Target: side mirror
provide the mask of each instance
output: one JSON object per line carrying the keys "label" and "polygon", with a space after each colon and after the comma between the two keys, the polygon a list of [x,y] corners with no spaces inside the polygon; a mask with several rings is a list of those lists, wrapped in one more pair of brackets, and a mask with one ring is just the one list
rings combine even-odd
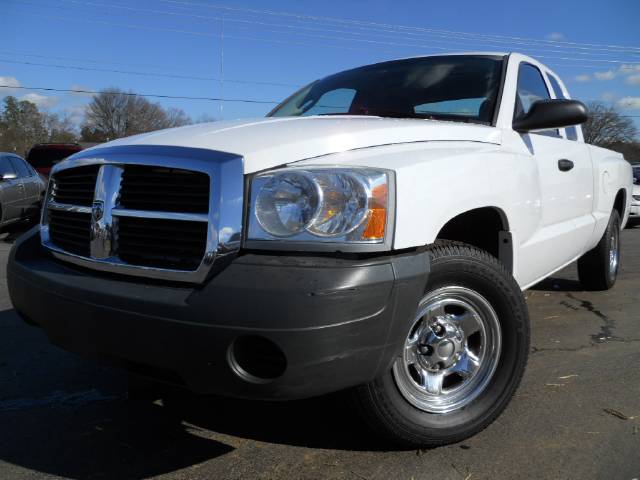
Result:
{"label": "side mirror", "polygon": [[549,100],[539,100],[533,103],[528,113],[515,119],[513,123],[513,129],[521,133],[525,133],[536,130],[542,130],[566,127],[584,123],[588,118],[588,111],[586,107],[583,103],[576,100],[553,99]]}
{"label": "side mirror", "polygon": [[11,180],[17,178],[17,177],[16,173],[12,172],[6,172],[8,173],[4,173],[1,178],[3,181],[6,180]]}

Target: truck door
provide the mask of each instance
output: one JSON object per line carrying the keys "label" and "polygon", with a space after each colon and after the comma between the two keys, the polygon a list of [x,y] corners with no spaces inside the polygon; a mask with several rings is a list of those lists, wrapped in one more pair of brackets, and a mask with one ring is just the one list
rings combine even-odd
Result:
{"label": "truck door", "polygon": [[[533,278],[538,278],[573,260],[581,253],[590,233],[584,232],[593,226],[593,219],[591,215],[592,190],[593,186],[591,162],[583,144],[566,140],[557,129],[540,132],[519,134],[538,167],[539,174],[541,202],[541,221],[537,232],[525,245],[521,245],[521,268],[529,272]],[[552,98],[541,71],[535,66],[528,63],[521,63],[519,67],[515,111],[514,118],[527,113],[534,101]]]}
{"label": "truck door", "polygon": [[[588,147],[583,141],[582,132],[578,125],[560,129],[563,146],[564,157],[568,157],[573,164],[573,168],[568,173],[567,177],[572,180],[570,185],[571,195],[574,200],[572,209],[575,215],[576,228],[580,231],[580,238],[585,239],[581,249],[586,248],[586,243],[591,236],[595,223],[593,215],[594,187],[593,166]],[[561,85],[560,81],[552,74],[547,71],[547,76],[554,98],[563,99],[569,99],[568,95]]]}

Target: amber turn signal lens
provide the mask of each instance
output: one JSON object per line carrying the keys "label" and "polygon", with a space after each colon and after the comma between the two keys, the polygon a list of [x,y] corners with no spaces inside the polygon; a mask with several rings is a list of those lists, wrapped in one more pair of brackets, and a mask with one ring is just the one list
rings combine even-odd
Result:
{"label": "amber turn signal lens", "polygon": [[368,223],[362,235],[363,239],[370,240],[379,240],[384,238],[386,225],[387,213],[387,208],[388,188],[387,184],[382,184],[372,189],[372,197],[370,201],[370,205]]}
{"label": "amber turn signal lens", "polygon": [[367,226],[365,230],[362,235],[363,239],[370,240],[375,240],[384,238],[386,222],[386,209],[375,208],[370,210],[370,214]]}

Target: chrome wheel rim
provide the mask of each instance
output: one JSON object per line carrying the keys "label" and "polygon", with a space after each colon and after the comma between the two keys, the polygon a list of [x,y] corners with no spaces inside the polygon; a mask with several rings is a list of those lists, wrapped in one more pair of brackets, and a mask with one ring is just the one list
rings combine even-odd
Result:
{"label": "chrome wheel rim", "polygon": [[619,248],[619,232],[615,228],[611,235],[610,241],[609,260],[609,270],[611,278],[615,278],[617,274],[618,269],[619,265],[619,257],[620,253]]}
{"label": "chrome wheel rim", "polygon": [[420,303],[416,318],[405,342],[402,354],[394,363],[393,372],[399,391],[407,401],[420,410],[432,413],[446,413],[465,407],[484,391],[496,371],[501,351],[501,329],[497,315],[491,305],[482,295],[468,288],[456,286],[447,286],[428,293]]}

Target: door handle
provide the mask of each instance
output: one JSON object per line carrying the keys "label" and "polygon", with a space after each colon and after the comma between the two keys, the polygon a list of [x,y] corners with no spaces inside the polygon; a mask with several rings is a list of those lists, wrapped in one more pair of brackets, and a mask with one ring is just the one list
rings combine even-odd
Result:
{"label": "door handle", "polygon": [[574,162],[570,160],[565,159],[562,159],[558,160],[558,166],[559,170],[565,172],[569,171],[574,168]]}

